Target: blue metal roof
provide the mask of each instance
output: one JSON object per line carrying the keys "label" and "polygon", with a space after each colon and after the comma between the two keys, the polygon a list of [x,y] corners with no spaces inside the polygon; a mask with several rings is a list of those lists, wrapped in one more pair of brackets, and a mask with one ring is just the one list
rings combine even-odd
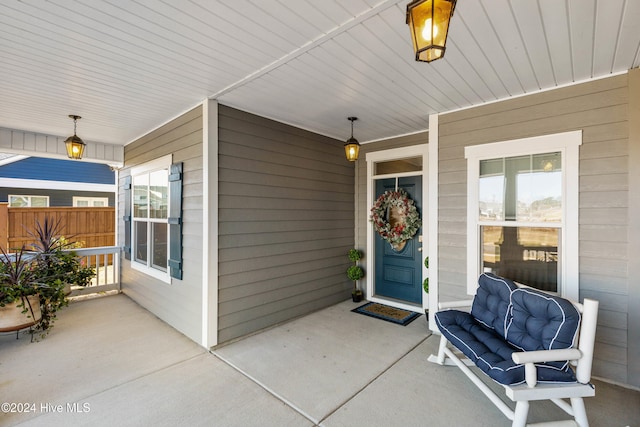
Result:
{"label": "blue metal roof", "polygon": [[0,178],[11,178],[55,181],[106,184],[115,184],[115,174],[108,165],[95,163],[67,160],[63,160],[33,157],[29,157],[15,162],[0,166]]}

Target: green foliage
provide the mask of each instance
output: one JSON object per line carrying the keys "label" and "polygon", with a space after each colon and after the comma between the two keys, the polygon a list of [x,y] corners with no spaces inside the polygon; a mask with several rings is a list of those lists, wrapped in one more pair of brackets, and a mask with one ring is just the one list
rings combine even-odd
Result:
{"label": "green foliage", "polygon": [[29,233],[35,240],[29,252],[24,246],[12,255],[7,254],[3,249],[0,258],[0,306],[19,300],[24,301],[24,297],[39,294],[42,319],[32,331],[41,331],[43,337],[51,329],[57,317],[56,312],[69,304],[65,292],[65,285],[70,284],[86,286],[95,275],[94,269],[84,266],[80,258],[71,250],[79,245],[69,241],[61,235],[61,223],[45,217],[44,222],[36,222],[34,232]]}
{"label": "green foliage", "polygon": [[361,267],[357,265],[357,262],[362,259],[362,252],[355,248],[348,251],[348,256],[351,261],[355,264],[347,269],[347,276],[350,280],[354,282],[354,288],[353,293],[361,292],[358,288],[357,281],[364,277],[364,271]]}
{"label": "green foliage", "polygon": [[[429,279],[430,278],[426,277],[423,282],[423,288],[425,292],[425,293],[429,293]],[[429,268],[429,257],[426,257],[424,261],[424,264],[427,269]]]}
{"label": "green foliage", "polygon": [[35,259],[40,282],[45,285],[40,292],[43,318],[38,328],[46,332],[52,327],[55,320],[57,311],[69,304],[65,292],[65,286],[69,284],[87,286],[96,272],[91,268],[84,266],[80,258],[71,249],[80,245],[63,237],[61,219],[55,221],[46,216],[43,222],[36,221],[34,232],[28,233],[36,240],[32,246],[37,255]]}
{"label": "green foliage", "polygon": [[360,261],[358,260],[362,259],[362,254],[359,250],[355,249],[350,249],[348,253],[348,255],[349,259],[353,262]]}
{"label": "green foliage", "polygon": [[37,294],[41,285],[38,280],[38,274],[32,257],[27,254],[23,245],[22,248],[11,255],[6,253],[3,248],[0,248],[0,308],[20,300],[24,297]]}
{"label": "green foliage", "polygon": [[364,272],[362,268],[356,265],[352,266],[350,266],[347,270],[347,275],[350,280],[355,281],[359,280],[364,277]]}

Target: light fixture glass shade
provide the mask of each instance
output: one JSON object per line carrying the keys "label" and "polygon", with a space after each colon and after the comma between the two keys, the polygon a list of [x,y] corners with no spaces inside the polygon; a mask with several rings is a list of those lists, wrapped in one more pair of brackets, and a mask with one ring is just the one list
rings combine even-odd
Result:
{"label": "light fixture glass shade", "polygon": [[355,162],[358,158],[360,148],[360,144],[355,138],[351,137],[344,145],[345,153],[347,160],[351,162]]}
{"label": "light fixture glass shade", "polygon": [[81,118],[81,116],[75,115],[69,115],[69,118],[73,119],[74,123],[74,134],[65,140],[65,144],[68,157],[72,159],[78,160],[82,158],[86,144],[76,134],[77,120]]}
{"label": "light fixture glass shade", "polygon": [[456,0],[415,0],[407,5],[406,22],[409,25],[415,54],[416,61],[429,62],[442,58],[444,55],[450,19],[453,15],[456,3]]}
{"label": "light fixture glass shade", "polygon": [[77,160],[82,158],[86,144],[74,133],[74,135],[69,137],[65,141],[67,154],[69,158]]}
{"label": "light fixture glass shade", "polygon": [[360,145],[358,141],[354,138],[353,133],[353,129],[354,121],[358,120],[358,117],[348,117],[348,119],[351,123],[351,135],[349,139],[344,143],[345,154],[348,161],[353,162],[357,161],[360,149]]}

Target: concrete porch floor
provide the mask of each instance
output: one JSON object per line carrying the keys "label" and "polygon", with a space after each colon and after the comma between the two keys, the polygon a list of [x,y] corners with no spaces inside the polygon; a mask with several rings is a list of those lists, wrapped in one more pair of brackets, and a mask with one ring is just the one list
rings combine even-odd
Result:
{"label": "concrete porch floor", "polygon": [[[121,294],[74,303],[59,313],[58,320],[50,335],[40,342],[31,343],[28,335],[0,334],[0,402],[16,403],[12,408],[22,413],[0,411],[0,426],[179,426],[386,426],[422,425],[435,426],[509,426],[510,422],[455,368],[430,364],[425,359],[437,350],[438,337],[430,336],[424,315],[405,327],[349,312],[355,305],[349,300],[209,352],[188,339],[125,296]],[[596,380],[596,397],[585,400],[591,426],[640,426],[640,393]],[[550,403],[532,403],[529,423],[569,417]]]}

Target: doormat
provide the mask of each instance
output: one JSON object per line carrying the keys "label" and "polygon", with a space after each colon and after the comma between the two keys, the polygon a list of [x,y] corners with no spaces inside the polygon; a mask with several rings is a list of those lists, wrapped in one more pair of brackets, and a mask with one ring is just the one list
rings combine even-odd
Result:
{"label": "doormat", "polygon": [[377,303],[370,302],[350,311],[379,319],[405,326],[421,315],[422,314],[406,310],[400,309]]}

